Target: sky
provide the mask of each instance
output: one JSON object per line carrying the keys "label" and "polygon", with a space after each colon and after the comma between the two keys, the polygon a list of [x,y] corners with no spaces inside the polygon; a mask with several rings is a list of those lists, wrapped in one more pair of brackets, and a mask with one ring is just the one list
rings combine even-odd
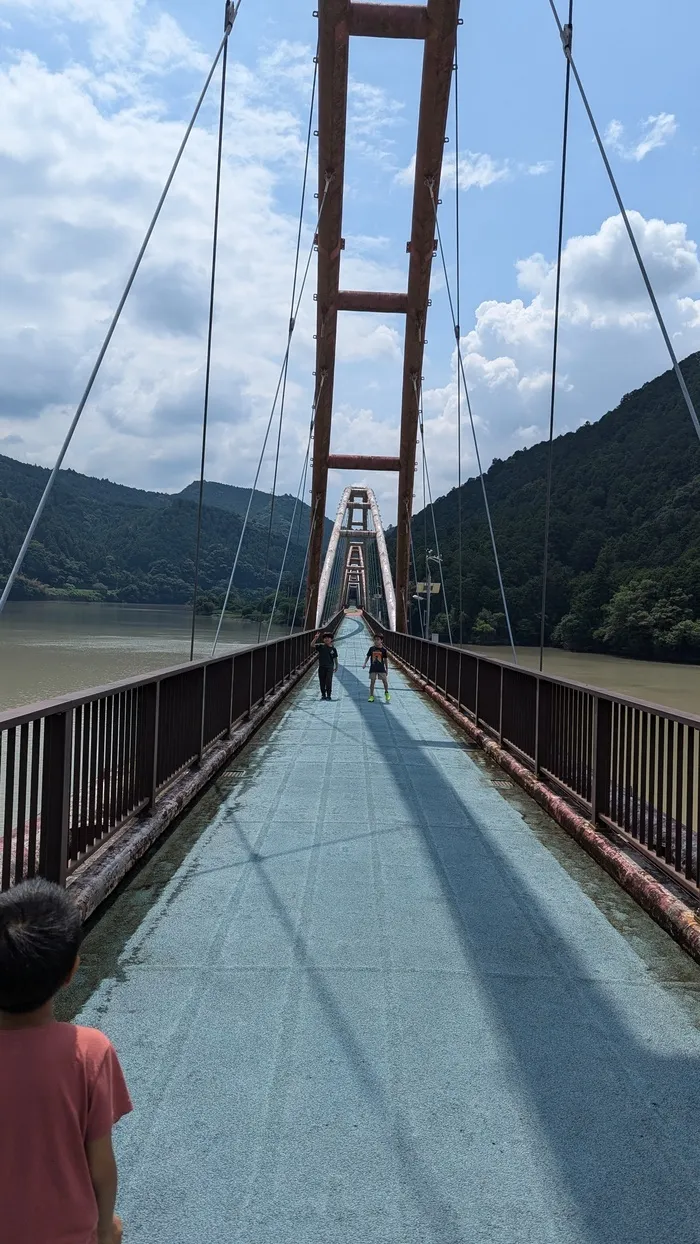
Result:
{"label": "sky", "polygon": [[[204,0],[0,0],[0,453],[47,466],[56,458],[221,37],[223,2]],[[548,0],[462,0],[458,55],[461,260],[458,283],[455,258],[456,160],[454,97],[451,101],[440,226],[453,296],[459,284],[461,342],[483,466],[545,438],[548,428],[560,157],[565,62]],[[244,486],[252,484],[286,345],[316,31],[311,5],[295,0],[243,0],[230,45],[207,478]],[[177,492],[199,473],[215,173],[219,78],[215,78],[64,465],[137,487]],[[575,55],[679,358],[700,348],[700,107],[696,66],[700,13],[696,0],[648,0],[589,0],[575,17]],[[598,419],[629,391],[667,368],[669,361],[581,103],[574,90],[571,115],[556,431]],[[422,47],[414,42],[352,39],[341,286],[392,291],[405,289]],[[331,451],[398,454],[403,334],[401,317],[340,313]],[[440,259],[434,265],[424,370],[425,446],[434,497],[457,483],[456,350]],[[300,481],[314,386],[315,274],[313,260],[294,334],[280,456],[279,490],[296,494]],[[330,473],[328,511],[332,516],[344,485],[365,482],[375,486],[385,523],[395,520],[396,476]],[[474,444],[467,424],[461,430],[463,480],[475,473]],[[317,204],[309,194],[304,217],[302,265],[312,244]],[[271,488],[275,430],[258,485]]]}

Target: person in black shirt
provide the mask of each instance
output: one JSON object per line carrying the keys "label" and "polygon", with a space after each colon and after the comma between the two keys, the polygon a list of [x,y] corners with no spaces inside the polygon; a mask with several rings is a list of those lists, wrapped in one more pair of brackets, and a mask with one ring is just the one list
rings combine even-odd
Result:
{"label": "person in black shirt", "polygon": [[330,632],[324,633],[322,640],[318,631],[313,642],[318,655],[318,671],[322,700],[331,700],[331,695],[333,674],[338,668],[338,656],[337,651],[333,644],[333,636]]}
{"label": "person in black shirt", "polygon": [[363,665],[363,670],[370,661],[370,688],[369,701],[373,703],[375,685],[377,677],[383,683],[386,703],[390,701],[387,676],[388,660],[388,652],[384,645],[382,635],[375,635],[373,644],[368,651],[367,656]]}

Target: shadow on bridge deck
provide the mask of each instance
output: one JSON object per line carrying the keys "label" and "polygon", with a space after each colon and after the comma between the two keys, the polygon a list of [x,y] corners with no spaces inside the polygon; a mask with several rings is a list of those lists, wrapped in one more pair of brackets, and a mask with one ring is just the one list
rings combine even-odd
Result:
{"label": "shadow on bridge deck", "polygon": [[302,685],[261,734],[250,756],[232,767],[98,922],[86,945],[82,1021],[104,1027],[121,1051],[136,1109],[119,1130],[123,1209],[130,1241],[152,1244],[429,1244],[643,1244],[697,1241],[700,1236],[694,1134],[700,1095],[700,970],[584,855],[570,869],[536,835],[430,704],[392,670],[392,704],[369,704],[361,664],[368,645],[361,623],[346,618],[338,642],[342,665],[333,704],[319,702],[315,678]]}

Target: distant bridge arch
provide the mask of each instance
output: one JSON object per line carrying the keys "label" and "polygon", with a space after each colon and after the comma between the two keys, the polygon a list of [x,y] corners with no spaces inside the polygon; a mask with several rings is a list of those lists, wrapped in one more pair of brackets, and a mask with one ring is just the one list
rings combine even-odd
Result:
{"label": "distant bridge arch", "polygon": [[328,614],[352,603],[377,615],[376,604],[384,605],[378,612],[385,612],[387,624],[391,630],[396,630],[396,599],[380,512],[374,492],[371,488],[359,485],[346,487],[341,498],[320,577],[315,626],[320,627]]}

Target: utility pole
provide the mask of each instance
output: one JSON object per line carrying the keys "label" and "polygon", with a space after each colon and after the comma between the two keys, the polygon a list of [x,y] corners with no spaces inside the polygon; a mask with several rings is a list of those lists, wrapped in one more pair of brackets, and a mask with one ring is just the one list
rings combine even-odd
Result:
{"label": "utility pole", "polygon": [[[436,593],[440,591],[440,581],[434,584],[431,578],[431,570],[430,563],[435,562],[440,565],[442,560],[440,556],[434,554],[433,549],[427,549],[426,554],[426,579],[425,584],[416,584],[416,592],[413,597],[419,604],[419,612],[423,591],[425,591],[426,602],[425,635],[426,640],[431,641],[431,599],[434,589]],[[423,619],[421,614],[421,630],[423,627]]]}

